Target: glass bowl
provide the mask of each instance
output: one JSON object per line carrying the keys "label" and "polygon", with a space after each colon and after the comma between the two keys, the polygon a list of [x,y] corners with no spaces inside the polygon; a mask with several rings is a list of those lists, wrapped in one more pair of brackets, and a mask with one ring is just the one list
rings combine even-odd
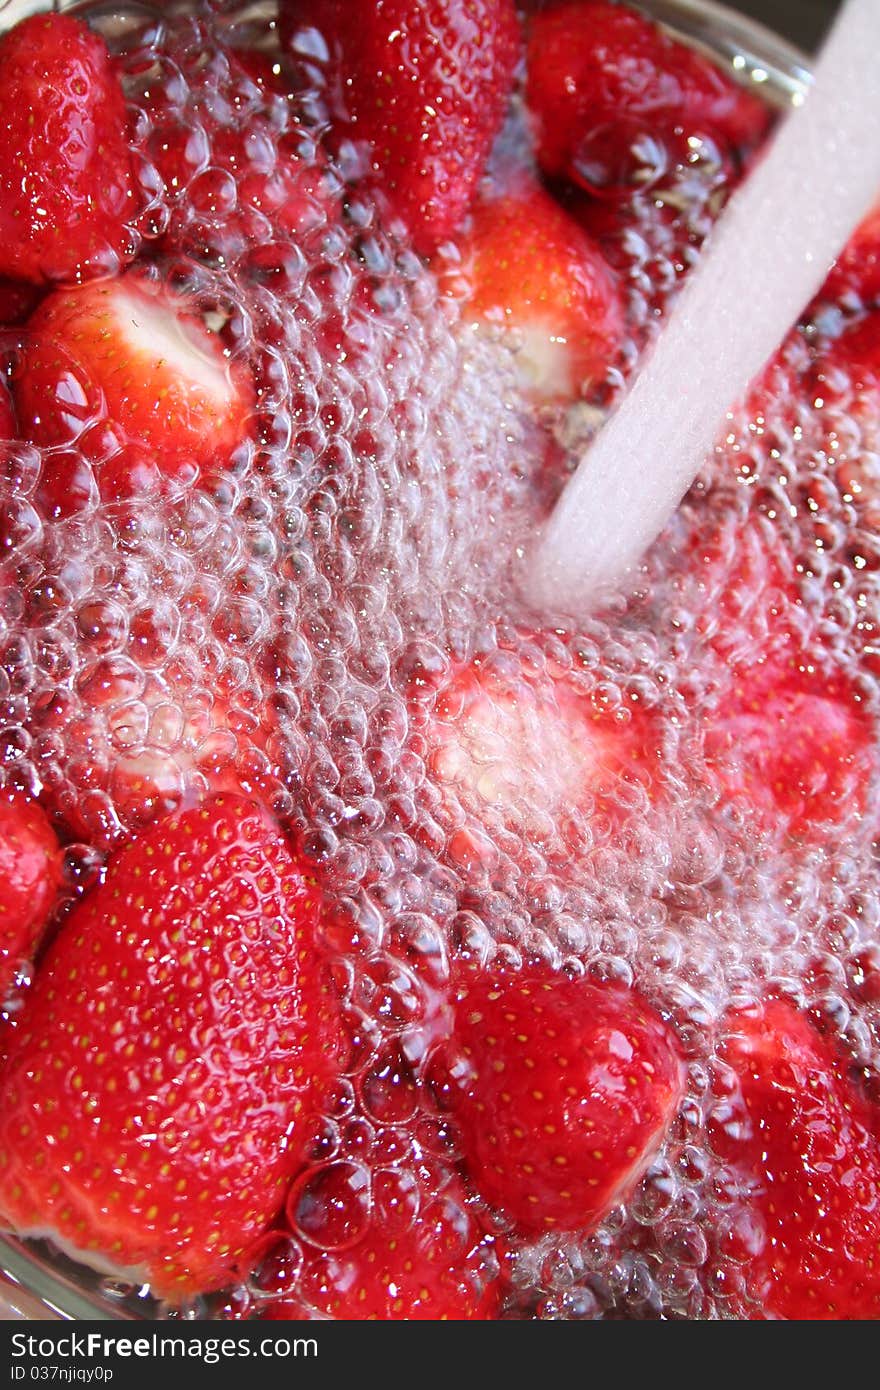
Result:
{"label": "glass bowl", "polygon": [[[54,1249],[48,1242],[24,1241],[9,1235],[0,1237],[0,1318],[155,1320],[169,1312],[149,1296],[148,1291],[113,1281],[76,1263]],[[731,70],[742,84],[759,86],[767,102],[781,110],[800,103],[811,79],[806,55],[773,31],[714,0],[639,0],[639,6],[674,33]],[[39,0],[0,0],[0,30],[8,28],[33,12],[46,9],[77,10],[76,0],[58,0],[51,6]],[[210,1305],[195,1305],[182,1315],[189,1318],[211,1317]],[[263,8],[274,8],[270,0],[258,0],[248,9],[255,15]],[[139,12],[161,11],[162,5],[133,4]],[[125,3],[112,8],[113,15],[124,13]]]}

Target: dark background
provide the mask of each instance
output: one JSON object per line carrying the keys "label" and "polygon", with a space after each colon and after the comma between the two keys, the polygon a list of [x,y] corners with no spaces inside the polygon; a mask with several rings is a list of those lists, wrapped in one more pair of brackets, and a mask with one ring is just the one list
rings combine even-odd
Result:
{"label": "dark background", "polygon": [[808,52],[816,47],[839,7],[840,0],[726,0],[730,7],[746,13],[772,29],[792,39]]}

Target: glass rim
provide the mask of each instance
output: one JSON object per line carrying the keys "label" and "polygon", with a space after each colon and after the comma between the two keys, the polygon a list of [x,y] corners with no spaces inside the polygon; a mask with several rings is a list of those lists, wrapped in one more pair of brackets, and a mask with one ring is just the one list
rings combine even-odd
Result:
{"label": "glass rim", "polygon": [[[739,82],[759,86],[764,97],[780,109],[799,103],[811,82],[809,57],[794,44],[760,22],[742,14],[717,0],[631,0],[632,4],[679,37],[716,59],[726,62]],[[100,1274],[58,1252],[41,1249],[38,1242],[21,1239],[13,1234],[0,1234],[0,1298],[18,1299],[28,1315],[53,1320],[150,1320],[150,1304],[146,1299],[142,1314],[132,1310],[131,1301],[116,1304],[105,1289],[87,1287],[85,1280],[100,1281]],[[37,10],[78,8],[78,0],[0,0],[0,31]]]}

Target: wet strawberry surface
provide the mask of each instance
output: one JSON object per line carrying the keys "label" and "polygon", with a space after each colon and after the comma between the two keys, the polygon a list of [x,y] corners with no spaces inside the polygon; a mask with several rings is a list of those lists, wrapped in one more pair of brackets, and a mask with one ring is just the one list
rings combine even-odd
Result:
{"label": "wet strawberry surface", "polygon": [[[71,136],[48,161],[15,133],[21,158],[43,159],[44,243],[75,255],[3,265],[0,526],[0,880],[8,883],[0,930],[7,997],[1,1032],[0,1216],[6,1226],[83,1265],[107,1300],[216,1317],[453,1318],[876,1317],[880,913],[878,883],[877,313],[869,221],[744,404],[628,593],[581,622],[524,610],[516,581],[531,539],[651,338],[771,120],[754,95],[620,6],[570,3],[517,10],[497,0],[376,5],[366,47],[352,53],[336,4],[288,0],[276,25],[225,2],[160,19],[42,19],[26,33],[36,70],[71,83]],[[84,135],[111,79],[126,109],[125,180],[112,142]],[[67,159],[78,190],[105,189],[98,228],[59,189]],[[390,107],[367,94],[365,52],[382,55]],[[0,41],[25,103],[40,83],[18,74],[22,30]],[[82,91],[81,51],[101,77]],[[773,1199],[780,1182],[791,1196],[789,1220]]]}

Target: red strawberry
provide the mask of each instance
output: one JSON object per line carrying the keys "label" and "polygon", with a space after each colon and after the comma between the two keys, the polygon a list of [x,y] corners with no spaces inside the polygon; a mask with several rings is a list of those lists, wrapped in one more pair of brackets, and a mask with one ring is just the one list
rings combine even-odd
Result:
{"label": "red strawberry", "polygon": [[880,307],[859,320],[831,343],[816,363],[814,394],[837,411],[842,411],[848,418],[846,434],[830,451],[837,455],[836,480],[843,493],[851,497],[862,525],[875,533],[880,527],[880,339]]}
{"label": "red strawberry", "polygon": [[293,53],[305,28],[321,30],[331,55],[330,79],[344,94],[345,111],[336,122],[342,131],[371,145],[371,168],[384,192],[391,215],[400,218],[409,229],[416,249],[427,255],[454,233],[468,208],[504,115],[520,47],[519,25],[512,0],[469,0],[465,6],[454,0],[381,0],[360,9],[354,25],[347,0],[282,0],[280,34]]}
{"label": "red strawberry", "polygon": [[247,249],[282,236],[299,240],[339,214],[325,159],[306,129],[297,123],[278,64],[257,50],[235,50],[186,73],[186,82],[158,88],[151,85],[143,100],[149,119],[143,155],[156,167],[164,185],[169,216],[163,240],[169,245],[230,261]]}
{"label": "red strawberry", "polygon": [[136,251],[126,224],[137,211],[131,156],[126,136],[126,106],[103,41],[77,19],[61,14],[40,14],[25,20],[0,39],[0,89],[3,93],[2,140],[0,144],[0,274],[35,281],[75,278],[94,271],[113,272]]}
{"label": "red strawberry", "polygon": [[880,397],[880,308],[871,310],[849,322],[839,336],[823,342],[811,363],[811,376],[805,389],[820,399],[823,406],[841,407],[871,432],[867,444],[868,451],[873,448]]}
{"label": "red strawberry", "polygon": [[369,1169],[359,1162],[336,1160],[307,1170],[296,1182],[287,1206],[293,1230],[303,1244],[305,1259],[295,1298],[273,1305],[265,1315],[272,1319],[330,1317],[339,1320],[488,1320],[498,1316],[500,1289],[491,1240],[485,1236],[471,1210],[460,1179],[442,1165],[431,1161]]}
{"label": "red strawberry", "polygon": [[633,171],[631,187],[620,189],[615,196],[595,197],[573,185],[556,185],[555,191],[568,214],[599,247],[626,296],[628,336],[640,350],[654,339],[670,306],[691,270],[697,264],[705,241],[742,176],[741,169],[719,161],[716,147],[702,140],[695,162],[676,162],[654,169],[650,150],[640,150],[638,167]]}
{"label": "red strawberry", "polygon": [[790,557],[773,525],[765,519],[751,516],[745,521],[731,513],[690,541],[691,558],[689,578],[695,587],[690,602],[696,613],[696,628],[729,667],[750,662],[758,651],[765,662],[770,651],[780,651],[793,642],[799,597]]}
{"label": "red strawberry", "polygon": [[833,1047],[787,1002],[771,1000],[737,1012],[728,1020],[729,1033],[720,1053],[724,1063],[723,1096],[716,1103],[710,1122],[714,1151],[740,1174],[749,1202],[721,1231],[720,1248],[743,1264],[752,1309],[739,1310],[747,1316],[808,1320],[877,1319],[880,1315],[880,1149],[877,1141],[878,1115],[851,1080]]}
{"label": "red strawberry", "polygon": [[522,380],[540,399],[574,398],[590,383],[602,379],[615,359],[624,335],[624,313],[621,294],[612,271],[596,245],[539,185],[528,183],[498,198],[478,201],[461,247],[461,274],[465,299],[463,317],[509,329]]}
{"label": "red strawberry", "polygon": [[[287,1198],[285,1227],[267,1240],[250,1280],[260,1290],[281,1295],[284,1301],[271,1306],[264,1316],[277,1319],[330,1317],[341,1320],[482,1320],[497,1317],[501,1298],[497,1251],[452,1164],[445,1120],[426,1104],[424,1095],[397,1041],[374,1049],[375,1037],[367,1044],[363,1017],[355,1007],[343,1016],[350,1046],[343,1065],[357,1102],[321,1132],[312,1164],[297,1177]],[[292,1240],[301,1266],[291,1269],[287,1253]],[[374,1001],[372,1031],[383,1011]]]}
{"label": "red strawberry", "polygon": [[827,362],[821,366],[842,369],[856,386],[864,390],[880,390],[880,309],[860,319],[831,344]]}
{"label": "red strawberry", "polygon": [[[220,470],[247,439],[254,392],[250,376],[240,363],[231,363],[218,338],[206,330],[185,299],[133,272],[121,278],[57,290],[44,301],[28,323],[24,347],[14,373],[13,388],[22,436],[41,446],[69,446],[74,443],[96,465],[103,497],[136,494],[168,481],[191,482],[205,469]],[[45,483],[50,500],[55,502],[50,471]]]}
{"label": "red strawberry", "polygon": [[734,83],[705,58],[671,38],[638,13],[605,0],[570,0],[533,17],[529,28],[527,58],[527,103],[535,124],[538,159],[547,175],[570,178],[592,191],[622,183],[618,169],[633,161],[630,153],[639,140],[664,141],[675,160],[685,148],[687,136],[706,136],[740,149],[758,143],[769,123],[768,107],[755,96]]}
{"label": "red strawberry", "polygon": [[[232,686],[226,673],[215,670],[206,651],[200,670],[180,659],[165,659],[157,668],[120,657],[102,659],[83,667],[76,680],[78,699],[72,704],[64,687],[56,690],[50,700],[34,706],[29,726],[38,752],[49,748],[48,762],[58,765],[60,778],[47,765],[44,770],[46,800],[72,831],[90,841],[109,843],[180,807],[194,804],[210,793],[242,791],[267,805],[278,786],[266,748],[272,731],[269,712],[256,709],[247,692]],[[143,609],[132,618],[132,640],[140,636],[153,653],[164,627],[160,620],[151,626],[151,615]],[[107,797],[111,798],[116,818],[107,823]]]}
{"label": "red strawberry", "polygon": [[491,862],[493,841],[509,832],[563,853],[570,849],[570,832],[578,819],[589,819],[595,838],[600,838],[600,824],[618,824],[634,787],[648,788],[658,765],[651,719],[643,714],[604,710],[594,705],[587,694],[552,669],[540,676],[506,652],[488,661],[457,667],[425,707],[426,762],[431,784],[439,790],[450,855],[460,863]]}
{"label": "red strawberry", "polygon": [[16,438],[16,428],[15,415],[9,393],[4,381],[0,380],[0,441],[10,441]]}
{"label": "red strawberry", "polygon": [[817,825],[860,817],[867,811],[878,770],[876,731],[855,690],[845,676],[819,671],[807,659],[783,654],[768,663],[735,668],[731,683],[705,728],[705,752],[722,797],[741,801],[752,821],[767,833],[779,832],[804,840]]}
{"label": "red strawberry", "polygon": [[821,293],[822,298],[834,300],[853,292],[866,304],[876,304],[880,297],[880,203],[871,211],[856,230],[830,273]]}
{"label": "red strawberry", "polygon": [[51,913],[61,878],[61,853],[57,839],[42,809],[21,792],[7,790],[0,792],[0,997],[6,994],[17,966],[29,958]]}
{"label": "red strawberry", "polygon": [[552,1230],[587,1231],[631,1192],[667,1133],[683,1094],[683,1068],[674,1035],[647,1003],[632,990],[559,976],[543,965],[474,978],[457,992],[450,1037],[429,1062],[431,1078],[454,1115],[466,1168],[479,1194],[528,1234]]}
{"label": "red strawberry", "polygon": [[25,321],[34,310],[41,296],[41,290],[32,284],[7,278],[0,278],[0,325],[8,327],[17,325]]}
{"label": "red strawberry", "polygon": [[42,963],[2,1070],[3,1105],[0,1120],[0,1214],[21,1233],[48,1233],[74,1254],[101,1267],[136,1271],[161,1295],[175,1299],[231,1281],[277,1212],[313,1134],[309,1115],[333,1066],[336,1017],[324,979],[316,937],[321,895],[268,816],[245,798],[219,797],[149,830],[111,863],[106,880],[86,897],[67,921]]}

